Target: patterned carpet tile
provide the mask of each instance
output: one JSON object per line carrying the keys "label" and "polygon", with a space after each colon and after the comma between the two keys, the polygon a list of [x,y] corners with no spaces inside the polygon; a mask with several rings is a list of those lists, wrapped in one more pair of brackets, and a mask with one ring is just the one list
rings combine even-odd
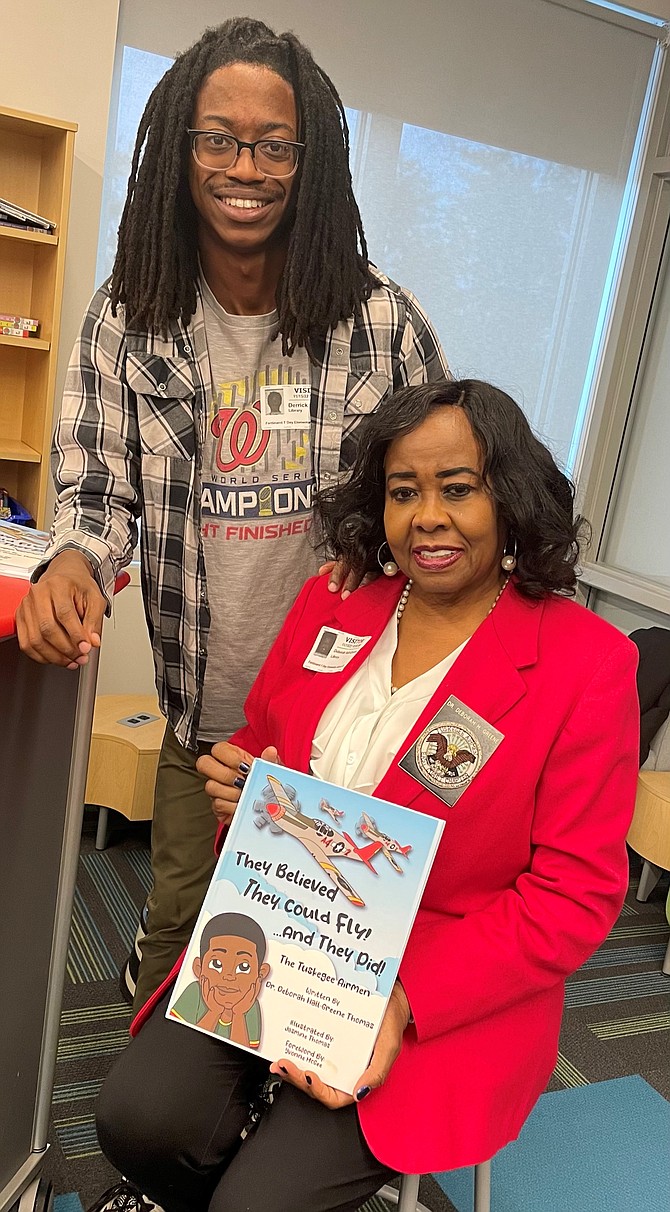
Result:
{"label": "patterned carpet tile", "polygon": [[102,1085],[102,1079],[92,1079],[87,1081],[63,1083],[54,1087],[52,1099],[52,1105],[54,1109],[64,1103],[72,1104],[83,1100],[89,1102],[96,1099]]}
{"label": "patterned carpet tile", "polygon": [[589,1079],[578,1069],[576,1065],[559,1051],[556,1065],[553,1076],[553,1080],[557,1086],[567,1088],[579,1086],[583,1086],[589,1084]]}
{"label": "patterned carpet tile", "polygon": [[575,981],[566,987],[565,1009],[569,1010],[592,1005],[601,1005],[648,997],[668,997],[668,978],[659,970],[646,972],[619,974],[607,977]]}
{"label": "patterned carpet tile", "polygon": [[632,965],[637,966],[643,963],[652,963],[657,967],[662,965],[666,948],[662,943],[638,946],[632,945],[625,947],[603,947],[590,958],[579,971],[583,974],[587,973],[596,968],[606,968],[623,965]]}
{"label": "patterned carpet tile", "polygon": [[137,869],[134,864],[128,862],[128,853],[124,854],[125,867],[115,863],[113,854],[106,852],[95,852],[81,856],[82,866],[88,875],[92,885],[116,928],[123,950],[127,953],[131,948],[137,925],[137,906],[128,888],[128,875],[133,869],[137,875]]}
{"label": "patterned carpet tile", "polygon": [[80,1160],[97,1156],[99,1152],[99,1145],[97,1140],[94,1113],[83,1115],[60,1118],[55,1116],[53,1122],[64,1157],[70,1161]]}
{"label": "patterned carpet tile", "polygon": [[590,1031],[599,1039],[609,1039],[626,1038],[670,1029],[670,1013],[660,1012],[643,1014],[627,1018],[611,1019],[589,1024]]}
{"label": "patterned carpet tile", "polygon": [[75,890],[67,964],[67,979],[73,983],[84,983],[114,978],[118,966],[79,888]]}

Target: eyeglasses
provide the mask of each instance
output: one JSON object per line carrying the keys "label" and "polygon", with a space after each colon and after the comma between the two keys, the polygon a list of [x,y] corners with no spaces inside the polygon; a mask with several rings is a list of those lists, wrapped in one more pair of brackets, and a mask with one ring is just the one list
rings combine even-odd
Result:
{"label": "eyeglasses", "polygon": [[229,134],[214,130],[198,130],[188,129],[186,133],[190,136],[192,153],[196,161],[201,167],[212,170],[225,170],[234,166],[242,150],[248,149],[257,170],[265,176],[279,178],[291,176],[297,170],[299,154],[306,144],[278,139],[263,139],[252,142],[244,142]]}

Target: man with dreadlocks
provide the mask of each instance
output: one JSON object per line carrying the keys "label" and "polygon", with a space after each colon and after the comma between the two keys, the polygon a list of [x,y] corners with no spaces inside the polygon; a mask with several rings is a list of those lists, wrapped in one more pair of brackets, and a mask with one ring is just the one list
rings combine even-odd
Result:
{"label": "man with dreadlocks", "polygon": [[141,518],[142,583],[161,706],[169,720],[159,764],[152,838],[153,882],[135,1001],[141,1005],[167,974],[191,932],[213,865],[214,818],[195,764],[198,755],[241,725],[243,700],[295,594],[317,565],[310,534],[312,492],[335,482],[354,462],[358,421],[400,386],[444,378],[449,373],[439,343],[417,301],[371,266],[350,176],[347,120],[333,84],[294,34],[276,35],[260,21],[239,17],[210,30],[176,60],[154,90],[141,119],[111,279],[99,289],[87,311],[71,363],[53,452],[58,501],[51,548],[17,620],[20,643],[33,658],[76,668],[98,642],[103,614],[109,611],[115,573],[132,558]]}

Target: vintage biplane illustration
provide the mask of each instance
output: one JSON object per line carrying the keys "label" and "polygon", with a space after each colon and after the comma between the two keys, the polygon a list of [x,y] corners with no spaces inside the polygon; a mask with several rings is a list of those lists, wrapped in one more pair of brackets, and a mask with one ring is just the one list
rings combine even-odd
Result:
{"label": "vintage biplane illustration", "polygon": [[345,815],[344,811],[336,808],[326,799],[322,798],[319,803],[319,810],[328,815],[336,822],[342,819]]}
{"label": "vintage biplane illustration", "polygon": [[260,829],[267,824],[273,833],[285,833],[297,839],[349,901],[355,906],[364,907],[365,902],[341,873],[333,860],[346,859],[364,863],[371,871],[377,874],[370,860],[383,848],[377,841],[360,848],[347,833],[341,833],[326,822],[304,814],[287,789],[275,776],[268,774],[267,778],[272,798],[254,801],[253,810],[259,816],[255,823]]}
{"label": "vintage biplane illustration", "polygon": [[404,846],[379,829],[374,819],[363,812],[360,820],[356,826],[356,833],[360,836],[367,838],[372,844],[376,844],[395,871],[402,874],[403,869],[395,857],[396,853],[407,856],[412,849],[411,845]]}

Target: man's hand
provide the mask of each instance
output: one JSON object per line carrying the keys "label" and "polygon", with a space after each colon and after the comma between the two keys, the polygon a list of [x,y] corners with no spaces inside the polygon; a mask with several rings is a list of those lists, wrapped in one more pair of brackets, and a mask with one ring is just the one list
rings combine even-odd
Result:
{"label": "man's hand", "polygon": [[362,577],[358,574],[350,571],[342,561],[328,561],[319,567],[318,575],[329,575],[328,588],[333,593],[341,592],[341,599],[345,600],[358,588],[368,584],[374,579],[374,573],[368,573]]}
{"label": "man's hand", "polygon": [[270,1072],[294,1085],[308,1095],[334,1111],[363,1100],[371,1091],[384,1083],[401,1049],[403,1034],[411,1017],[408,1000],[400,982],[396,981],[383,1018],[370,1063],[355,1085],[355,1095],[351,1096],[327,1084],[314,1072],[304,1072],[287,1059],[272,1063]]}
{"label": "man's hand", "polygon": [[16,616],[17,639],[23,652],[37,662],[59,665],[72,669],[87,663],[91,649],[99,647],[102,624],[106,602],[93,576],[90,563],[81,552],[67,549],[56,556],[19,606]]}
{"label": "man's hand", "polygon": [[[225,742],[217,742],[212,748],[211,753],[198,758],[196,767],[206,780],[204,790],[212,801],[212,810],[219,821],[229,823],[233,816],[253,760],[253,756],[238,746]],[[260,756],[264,760],[277,763],[279,760],[276,748],[272,746],[265,749]]]}

